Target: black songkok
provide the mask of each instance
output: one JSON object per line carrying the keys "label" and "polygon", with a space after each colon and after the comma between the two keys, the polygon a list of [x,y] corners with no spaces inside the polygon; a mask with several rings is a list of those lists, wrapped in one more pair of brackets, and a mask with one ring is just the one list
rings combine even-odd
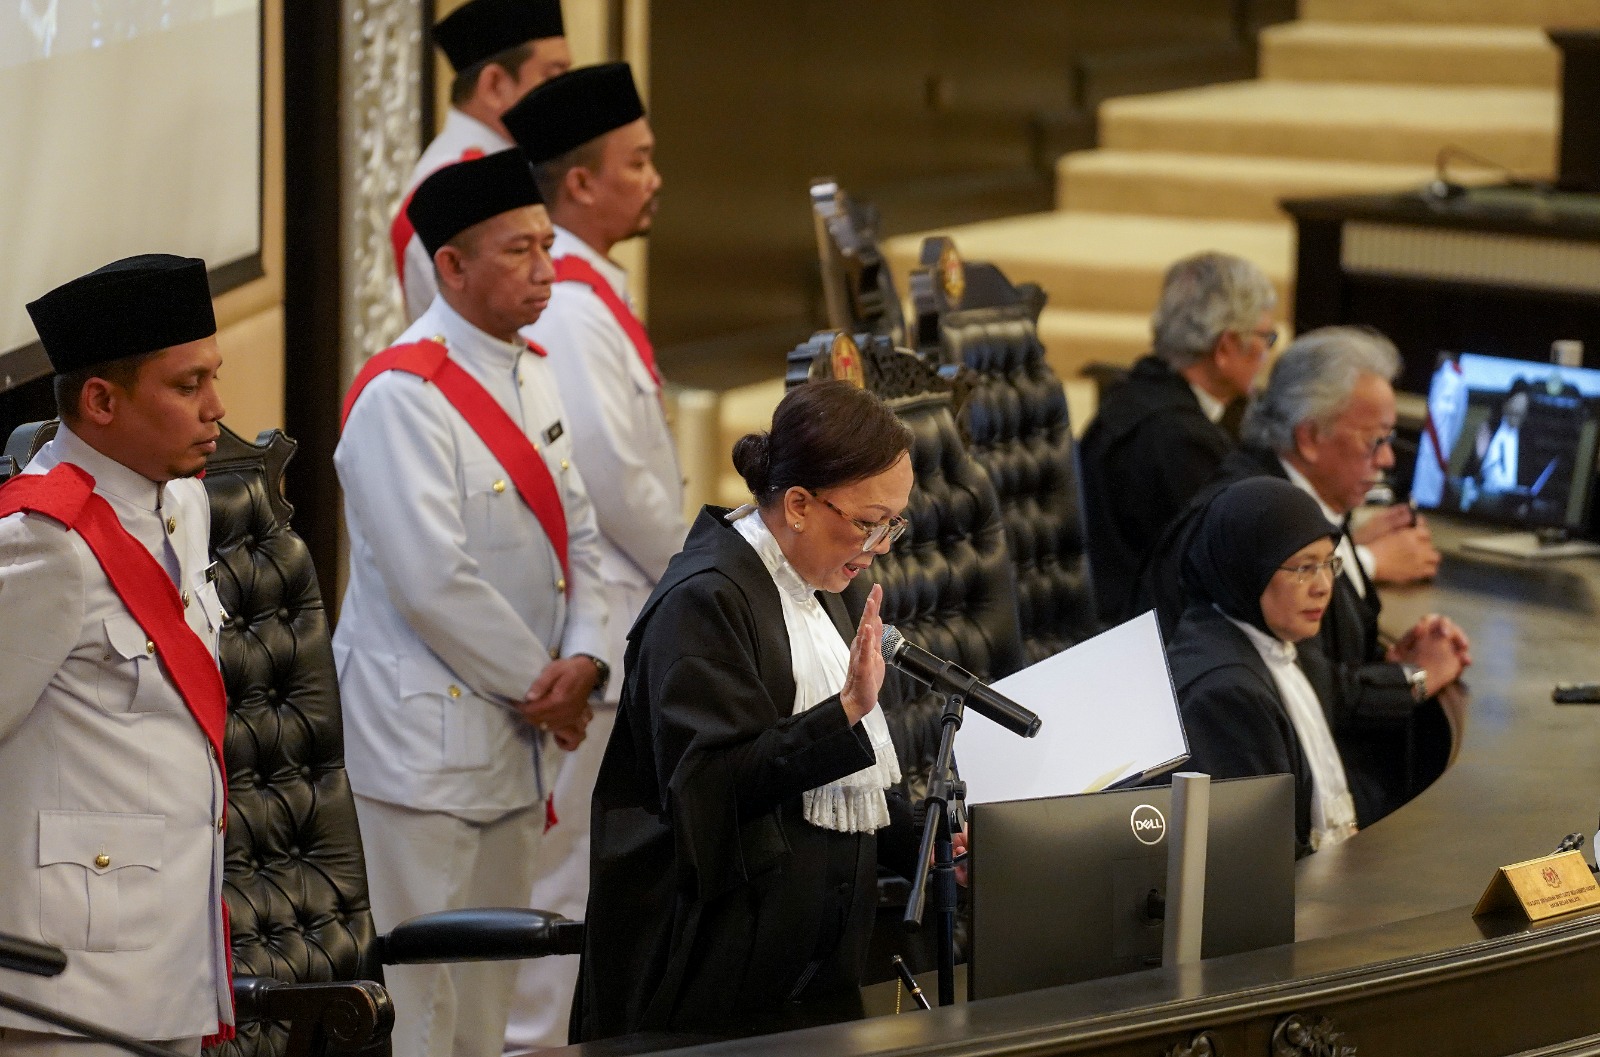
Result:
{"label": "black songkok", "polygon": [[1286,480],[1263,476],[1246,479],[1227,486],[1210,502],[1194,534],[1183,561],[1182,578],[1191,600],[1215,606],[1228,615],[1273,636],[1260,607],[1261,597],[1278,568],[1301,549],[1322,538],[1337,538],[1338,530],[1325,519],[1315,498]]}
{"label": "black songkok", "polygon": [[26,306],[54,370],[65,373],[214,336],[216,325],[204,260],[164,254],[146,254],[118,260],[55,288]]}
{"label": "black songkok", "polygon": [[502,52],[536,40],[565,36],[560,0],[470,0],[434,26],[433,33],[434,41],[444,52],[453,69],[459,73]]}
{"label": "black songkok", "polygon": [[516,149],[507,149],[490,155],[448,165],[430,175],[418,186],[406,208],[406,214],[430,256],[462,231],[498,215],[518,208],[543,204],[526,160]]}
{"label": "black songkok", "polygon": [[502,116],[502,121],[530,162],[537,165],[558,157],[609,132],[641,118],[646,114],[627,62],[616,62],[574,69],[536,86]]}

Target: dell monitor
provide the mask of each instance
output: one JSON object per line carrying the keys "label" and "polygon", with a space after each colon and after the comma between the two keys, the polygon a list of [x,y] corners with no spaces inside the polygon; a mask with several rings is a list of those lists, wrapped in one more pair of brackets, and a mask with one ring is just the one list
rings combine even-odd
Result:
{"label": "dell monitor", "polygon": [[[1080,795],[971,804],[969,842],[973,917],[968,969],[969,999],[988,998],[1161,966],[1168,860],[1165,822],[1172,816],[1170,785]],[[1202,956],[1208,958],[1294,942],[1295,816],[1293,778],[1287,774],[1211,782]]]}
{"label": "dell monitor", "polygon": [[1464,353],[1443,356],[1430,384],[1428,412],[1413,473],[1411,496],[1419,508],[1461,515],[1474,520],[1525,530],[1548,538],[1585,535],[1594,483],[1597,442],[1600,437],[1600,370]]}

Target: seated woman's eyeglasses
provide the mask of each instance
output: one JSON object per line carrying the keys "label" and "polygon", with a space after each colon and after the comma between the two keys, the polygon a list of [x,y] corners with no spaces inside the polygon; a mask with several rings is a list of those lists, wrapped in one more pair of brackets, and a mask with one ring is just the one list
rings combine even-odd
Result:
{"label": "seated woman's eyeglasses", "polygon": [[1324,570],[1328,570],[1330,583],[1335,582],[1343,567],[1343,558],[1337,554],[1322,562],[1305,562],[1295,565],[1278,567],[1282,571],[1292,573],[1297,584],[1305,584]]}
{"label": "seated woman's eyeglasses", "polygon": [[832,503],[814,492],[810,492],[811,496],[864,534],[862,549],[863,553],[879,546],[886,538],[891,544],[901,537],[909,526],[909,520],[901,516],[894,516],[880,522],[866,522],[849,516]]}

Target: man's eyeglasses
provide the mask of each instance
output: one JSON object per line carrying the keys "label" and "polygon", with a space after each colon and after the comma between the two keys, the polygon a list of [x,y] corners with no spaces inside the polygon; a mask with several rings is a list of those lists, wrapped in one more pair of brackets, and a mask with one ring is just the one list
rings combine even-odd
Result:
{"label": "man's eyeglasses", "polygon": [[1269,351],[1275,347],[1279,339],[1280,335],[1278,329],[1252,329],[1250,333],[1261,340],[1266,350]]}
{"label": "man's eyeglasses", "polygon": [[863,533],[862,552],[870,551],[882,544],[886,540],[892,544],[901,537],[909,526],[909,520],[901,516],[894,516],[880,522],[866,522],[849,516],[832,503],[814,492],[811,492],[812,497]]}
{"label": "man's eyeglasses", "polygon": [[1385,433],[1369,440],[1363,440],[1362,444],[1369,458],[1375,458],[1381,448],[1388,446],[1392,448],[1397,438],[1397,431],[1392,429]]}
{"label": "man's eyeglasses", "polygon": [[1330,583],[1335,582],[1343,569],[1343,557],[1337,554],[1322,562],[1305,562],[1292,566],[1280,566],[1279,570],[1294,574],[1296,584],[1304,585],[1324,570],[1328,570]]}

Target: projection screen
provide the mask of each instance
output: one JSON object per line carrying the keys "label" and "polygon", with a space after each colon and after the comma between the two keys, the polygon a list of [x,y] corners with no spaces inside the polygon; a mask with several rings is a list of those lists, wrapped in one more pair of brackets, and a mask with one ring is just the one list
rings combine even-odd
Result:
{"label": "projection screen", "polygon": [[154,251],[200,257],[208,261],[215,293],[261,273],[261,0],[0,0],[0,392],[36,377],[47,369],[24,304],[61,282],[123,256]]}

